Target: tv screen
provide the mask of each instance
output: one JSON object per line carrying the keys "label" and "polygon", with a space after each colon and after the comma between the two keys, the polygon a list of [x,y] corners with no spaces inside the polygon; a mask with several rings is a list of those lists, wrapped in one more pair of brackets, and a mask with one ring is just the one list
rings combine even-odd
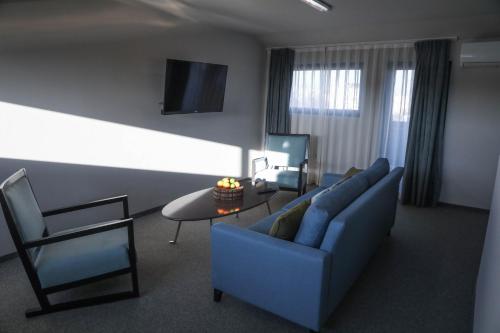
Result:
{"label": "tv screen", "polygon": [[166,68],[164,102],[162,114],[215,112],[222,112],[223,107],[226,79],[228,67],[226,65],[222,65],[176,60],[168,59]]}

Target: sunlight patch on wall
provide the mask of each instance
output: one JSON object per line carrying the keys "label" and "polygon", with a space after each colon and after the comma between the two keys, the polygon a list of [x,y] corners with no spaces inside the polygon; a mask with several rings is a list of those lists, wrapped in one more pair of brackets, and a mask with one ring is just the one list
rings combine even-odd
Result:
{"label": "sunlight patch on wall", "polygon": [[98,120],[4,102],[0,102],[0,157],[4,158],[98,166],[180,173],[240,177],[242,152],[240,147],[183,136]]}

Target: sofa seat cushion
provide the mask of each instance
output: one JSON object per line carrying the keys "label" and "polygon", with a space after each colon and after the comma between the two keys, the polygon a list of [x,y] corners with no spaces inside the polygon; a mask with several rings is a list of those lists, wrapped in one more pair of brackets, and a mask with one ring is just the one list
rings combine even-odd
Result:
{"label": "sofa seat cushion", "polygon": [[[256,173],[255,178],[257,180],[264,180],[277,183],[280,187],[284,188],[288,188],[297,189],[298,187],[298,181],[300,172],[293,170],[268,169],[267,169]],[[306,173],[303,173],[303,183],[306,179]]]}
{"label": "sofa seat cushion", "polygon": [[310,200],[305,200],[295,206],[291,208],[282,214],[278,216],[272,225],[269,231],[270,236],[290,241],[293,241],[298,230],[304,214],[310,204]]}
{"label": "sofa seat cushion", "polygon": [[128,251],[128,237],[127,228],[121,228],[100,233],[42,246],[35,263],[35,267],[43,288],[49,287],[75,281],[100,275],[114,271],[130,267]]}
{"label": "sofa seat cushion", "polygon": [[282,214],[286,212],[286,210],[282,209],[279,210],[271,215],[270,215],[263,218],[256,223],[248,227],[249,230],[255,231],[264,234],[268,234],[271,227],[276,219]]}
{"label": "sofa seat cushion", "polygon": [[302,222],[295,238],[293,242],[312,247],[319,248],[326,230],[330,221],[334,217],[346,207],[369,187],[367,178],[360,173],[356,175],[322,195],[309,207],[304,215]]}

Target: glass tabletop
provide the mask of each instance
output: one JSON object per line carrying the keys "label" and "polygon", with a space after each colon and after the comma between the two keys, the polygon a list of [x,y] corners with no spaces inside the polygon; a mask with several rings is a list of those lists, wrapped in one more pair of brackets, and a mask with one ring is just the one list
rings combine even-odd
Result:
{"label": "glass tabletop", "polygon": [[276,193],[276,191],[259,194],[257,188],[252,185],[251,179],[246,179],[239,181],[244,188],[242,198],[238,200],[216,200],[212,195],[213,188],[208,188],[188,194],[173,201],[166,205],[162,210],[162,214],[165,218],[176,221],[195,221],[212,219],[229,215],[236,214],[268,202]]}

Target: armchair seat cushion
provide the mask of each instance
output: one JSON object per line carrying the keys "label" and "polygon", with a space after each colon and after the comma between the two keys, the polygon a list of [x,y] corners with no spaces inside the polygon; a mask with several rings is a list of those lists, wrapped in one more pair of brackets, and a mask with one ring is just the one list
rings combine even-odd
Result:
{"label": "armchair seat cushion", "polygon": [[60,242],[42,246],[35,263],[35,267],[43,288],[59,285],[108,273],[114,271],[130,267],[128,248],[128,240],[127,227],[117,229]]}
{"label": "armchair seat cushion", "polygon": [[[259,179],[277,183],[279,187],[284,188],[288,188],[297,189],[298,187],[299,171],[291,170],[270,169],[266,169],[255,174],[255,179],[257,180]],[[304,182],[306,178],[306,173],[304,173],[302,178]]]}

